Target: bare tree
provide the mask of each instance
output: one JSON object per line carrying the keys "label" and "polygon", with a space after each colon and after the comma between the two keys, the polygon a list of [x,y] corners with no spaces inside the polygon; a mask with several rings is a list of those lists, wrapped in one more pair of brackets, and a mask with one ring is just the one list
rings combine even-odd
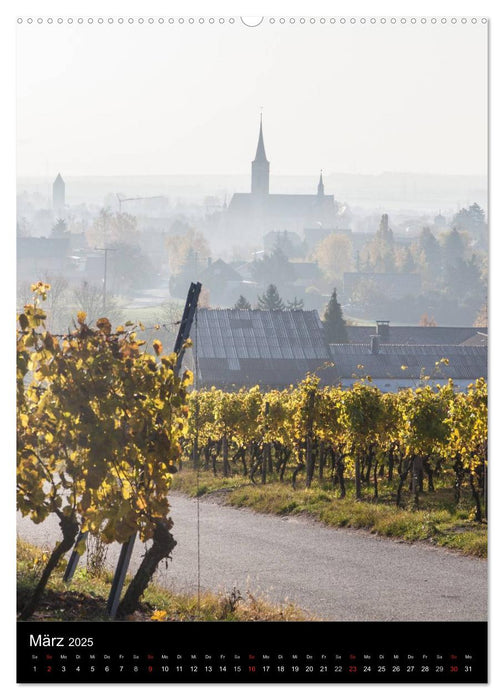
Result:
{"label": "bare tree", "polygon": [[73,289],[73,300],[74,311],[84,311],[87,315],[88,322],[94,322],[99,318],[105,316],[110,318],[117,314],[117,305],[111,297],[107,294],[106,305],[104,310],[103,297],[103,291],[102,287],[83,281],[81,285]]}

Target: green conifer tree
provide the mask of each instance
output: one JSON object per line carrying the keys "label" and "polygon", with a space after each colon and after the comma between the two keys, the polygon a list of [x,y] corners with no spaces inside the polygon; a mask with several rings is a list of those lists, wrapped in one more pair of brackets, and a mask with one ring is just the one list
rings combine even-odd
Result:
{"label": "green conifer tree", "polygon": [[241,294],[234,306],[235,311],[236,310],[251,310],[251,305],[249,301],[242,295]]}
{"label": "green conifer tree", "polygon": [[345,320],[344,320],[341,307],[337,299],[336,289],[334,289],[324,313],[323,320],[325,338],[328,343],[348,343],[348,338]]}
{"label": "green conifer tree", "polygon": [[295,296],[293,300],[287,300],[286,305],[286,309],[293,311],[296,311],[303,310],[304,306],[304,301],[303,299],[299,299]]}
{"label": "green conifer tree", "polygon": [[282,311],[286,308],[280,296],[276,286],[270,283],[264,295],[259,295],[257,307],[259,310]]}

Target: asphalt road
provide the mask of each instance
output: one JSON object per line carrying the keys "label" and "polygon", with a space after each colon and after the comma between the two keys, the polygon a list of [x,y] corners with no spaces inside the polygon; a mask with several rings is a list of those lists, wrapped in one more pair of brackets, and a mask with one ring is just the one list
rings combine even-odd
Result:
{"label": "asphalt road", "polygon": [[[428,545],[399,543],[358,531],[331,529],[297,517],[280,518],[227,507],[202,500],[199,505],[200,515],[201,589],[219,592],[229,591],[235,586],[244,594],[247,590],[276,602],[291,601],[321,619],[340,621],[414,621],[487,620],[487,561],[461,555]],[[174,523],[173,533],[178,543],[167,568],[162,563],[157,574],[158,583],[182,592],[196,591],[197,582],[197,502],[173,493],[170,498]],[[49,519],[38,526],[18,516],[18,535],[36,544],[50,544],[60,538],[57,520]],[[137,566],[146,546],[136,542],[130,570]],[[109,546],[107,562],[112,566],[116,562],[119,547]]]}

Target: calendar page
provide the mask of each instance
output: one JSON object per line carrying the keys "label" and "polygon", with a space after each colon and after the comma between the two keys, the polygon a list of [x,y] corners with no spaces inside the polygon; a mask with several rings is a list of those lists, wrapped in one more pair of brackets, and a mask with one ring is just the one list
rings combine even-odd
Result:
{"label": "calendar page", "polygon": [[17,677],[19,683],[487,683],[487,552],[488,18],[477,16],[138,16],[18,16],[17,20]]}

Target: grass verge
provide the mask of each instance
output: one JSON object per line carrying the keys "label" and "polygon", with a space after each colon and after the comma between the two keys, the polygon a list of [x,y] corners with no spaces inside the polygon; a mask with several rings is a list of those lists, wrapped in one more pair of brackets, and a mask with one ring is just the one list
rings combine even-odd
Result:
{"label": "grass verge", "polygon": [[[242,594],[236,589],[220,594],[202,592],[199,603],[196,595],[173,593],[155,584],[150,584],[145,592],[139,610],[126,619],[141,621],[292,621],[313,619],[289,602],[280,605],[274,604],[248,592]],[[107,621],[106,605],[113,574],[107,571],[91,575],[84,566],[78,569],[69,585],[62,582],[63,565],[51,576],[39,610],[31,618],[37,621]],[[17,606],[20,611],[37,582],[49,552],[17,538]]]}
{"label": "grass verge", "polygon": [[453,502],[453,491],[449,488],[439,488],[436,492],[422,494],[420,506],[416,509],[408,501],[408,493],[404,495],[405,507],[397,508],[394,501],[395,495],[392,489],[382,489],[379,503],[373,502],[372,494],[364,492],[362,501],[354,501],[352,484],[348,484],[348,494],[343,500],[329,484],[322,486],[317,484],[308,489],[300,487],[293,489],[290,483],[271,482],[264,485],[252,485],[247,477],[238,475],[226,478],[207,471],[200,472],[198,479],[193,469],[185,468],[174,477],[173,488],[192,497],[211,495],[221,503],[236,507],[246,507],[258,512],[279,515],[307,515],[327,526],[364,529],[372,533],[409,542],[421,541],[459,551],[464,554],[483,558],[487,556],[487,525],[475,522],[472,518],[472,504],[464,499],[456,507]]}

